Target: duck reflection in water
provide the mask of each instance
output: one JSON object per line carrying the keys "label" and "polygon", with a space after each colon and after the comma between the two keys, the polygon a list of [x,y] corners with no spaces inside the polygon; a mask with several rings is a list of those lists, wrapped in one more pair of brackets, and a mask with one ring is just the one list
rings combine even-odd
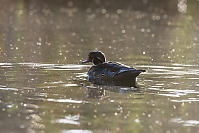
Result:
{"label": "duck reflection in water", "polygon": [[141,73],[146,71],[144,70],[138,69],[138,70],[134,68],[131,68],[122,64],[118,63],[106,62],[105,56],[102,52],[98,51],[93,51],[88,54],[88,58],[81,63],[85,64],[83,63],[89,63],[89,62],[93,63],[93,65],[88,72],[88,80],[93,83],[95,84],[102,85],[127,86],[132,87],[136,87],[136,77]]}
{"label": "duck reflection in water", "polygon": [[141,93],[139,94],[143,93],[143,89],[133,87],[129,87],[115,86],[99,85],[94,84],[90,86],[83,86],[87,89],[88,95],[87,94],[88,98],[100,99],[101,98],[106,97],[105,94],[106,96],[106,92],[124,93],[130,93],[132,92]]}

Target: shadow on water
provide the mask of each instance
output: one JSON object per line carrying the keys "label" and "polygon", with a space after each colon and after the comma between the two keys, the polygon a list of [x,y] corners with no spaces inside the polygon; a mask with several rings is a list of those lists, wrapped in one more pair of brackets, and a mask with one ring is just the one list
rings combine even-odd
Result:
{"label": "shadow on water", "polygon": [[115,86],[109,86],[105,85],[107,86],[101,85],[94,85],[92,86],[85,86],[86,89],[87,87],[88,97],[89,98],[103,98],[101,97],[105,96],[105,92],[108,91],[114,92],[117,93],[131,93],[135,92],[137,93],[142,91],[142,89],[133,87],[129,87]]}

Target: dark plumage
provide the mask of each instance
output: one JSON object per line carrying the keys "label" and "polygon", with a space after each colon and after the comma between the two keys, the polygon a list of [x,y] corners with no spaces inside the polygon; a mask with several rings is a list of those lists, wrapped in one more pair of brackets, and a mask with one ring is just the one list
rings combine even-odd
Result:
{"label": "dark plumage", "polygon": [[142,72],[145,72],[145,70],[138,70],[134,68],[131,68],[127,66],[117,63],[108,62],[104,62],[106,61],[105,57],[103,53],[99,51],[94,51],[89,53],[88,58],[84,61],[81,63],[86,63],[91,62],[94,64],[90,69],[88,72],[88,77],[89,81],[90,81],[97,84],[111,84],[118,85],[131,86],[135,86],[136,77]]}

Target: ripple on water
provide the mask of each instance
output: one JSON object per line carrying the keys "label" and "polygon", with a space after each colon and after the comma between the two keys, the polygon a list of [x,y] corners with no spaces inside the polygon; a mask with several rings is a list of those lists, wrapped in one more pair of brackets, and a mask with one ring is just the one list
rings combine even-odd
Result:
{"label": "ripple on water", "polygon": [[[50,82],[47,84],[54,84],[52,85],[57,84],[61,84],[65,82],[61,81],[53,81],[55,82]],[[47,82],[46,81],[46,83],[47,83]]]}
{"label": "ripple on water", "polygon": [[18,91],[18,89],[14,88],[0,88],[0,90],[7,90]]}
{"label": "ripple on water", "polygon": [[175,118],[171,120],[171,122],[178,123],[178,124],[182,124],[184,126],[198,126],[199,125],[199,121],[195,120],[183,120],[180,118]]}
{"label": "ripple on water", "polygon": [[69,64],[65,65],[59,66],[61,65],[57,66],[54,66],[58,68],[69,69],[76,69],[74,68],[79,69],[85,68],[91,66],[89,65],[76,65],[72,64]]}
{"label": "ripple on water", "polygon": [[87,72],[82,72],[84,73],[75,73],[78,75],[75,77],[79,78],[88,77]]}
{"label": "ripple on water", "polygon": [[6,88],[6,86],[4,85],[0,85],[0,87]]}
{"label": "ripple on water", "polygon": [[90,65],[80,65],[68,64],[66,65],[54,65],[54,66],[50,68],[46,68],[45,70],[58,70],[56,71],[63,70],[71,71],[76,70],[81,70],[88,67]]}
{"label": "ripple on water", "polygon": [[45,68],[52,67],[56,64],[47,64],[35,63],[29,62],[25,62],[23,63],[17,63],[20,65],[29,66],[27,67],[36,68],[34,67]]}
{"label": "ripple on water", "polygon": [[[189,90],[191,89],[187,90],[169,89],[162,89],[158,86],[154,86],[147,88],[150,90],[158,91],[159,93],[157,94],[161,96],[174,97],[179,97],[184,96],[190,94],[199,94],[199,92],[195,90]],[[177,102],[185,102],[198,101],[198,99],[193,98],[189,98],[189,100],[172,100],[170,101]],[[166,93],[163,92],[168,92]]]}
{"label": "ripple on water", "polygon": [[0,63],[0,66],[11,65],[13,64],[11,63]]}
{"label": "ripple on water", "polygon": [[151,65],[140,66],[138,67],[149,68],[149,69],[150,72],[144,74],[147,75],[157,75],[153,78],[161,78],[166,79],[164,78],[173,79],[182,78],[184,79],[185,77],[183,76],[188,76],[190,77],[186,77],[186,79],[191,79],[191,80],[195,79],[198,80],[198,77],[192,77],[195,76],[199,75],[199,70],[195,68],[196,69],[192,68],[189,68],[194,66],[190,65],[176,64],[175,64],[171,66],[149,66]]}
{"label": "ripple on water", "polygon": [[175,94],[157,94],[161,96],[174,97],[178,97],[186,95],[184,94],[179,93]]}
{"label": "ripple on water", "polygon": [[80,85],[76,84],[73,84],[69,83],[67,84],[63,84],[64,87],[76,87]]}
{"label": "ripple on water", "polygon": [[181,64],[175,63],[171,65],[178,66],[182,66],[187,67],[194,66],[199,66],[197,65],[184,64]]}
{"label": "ripple on water", "polygon": [[85,101],[78,100],[66,99],[47,99],[47,101],[54,102],[67,103],[88,103]]}
{"label": "ripple on water", "polygon": [[178,93],[182,92],[180,93],[191,94],[199,94],[199,92],[195,90],[185,90],[171,89],[163,89],[160,91],[164,91],[173,93],[177,93],[180,92]]}
{"label": "ripple on water", "polygon": [[80,117],[80,115],[74,115],[72,116],[65,116],[64,118],[60,119],[58,119],[51,122],[55,123],[66,124],[76,125],[80,125],[80,121],[79,123],[78,121]]}
{"label": "ripple on water", "polygon": [[0,63],[0,67],[4,68],[8,68],[13,67],[13,64],[11,63]]}
{"label": "ripple on water", "polygon": [[142,66],[138,66],[141,67],[147,68],[160,69],[184,69],[184,67],[180,67],[168,66],[155,66],[146,65]]}
{"label": "ripple on water", "polygon": [[199,98],[187,98],[189,99],[181,100],[172,100],[172,99],[169,101],[175,102],[184,103],[185,102],[189,102],[187,103],[192,102],[199,102]]}
{"label": "ripple on water", "polygon": [[60,132],[62,133],[92,133],[92,131],[88,130],[83,130],[76,129],[72,130],[64,130]]}
{"label": "ripple on water", "polygon": [[90,67],[90,65],[84,65],[70,64],[65,65],[67,64],[47,64],[33,63],[18,63],[18,64],[26,66],[33,68],[42,68],[46,70],[81,70],[85,68]]}

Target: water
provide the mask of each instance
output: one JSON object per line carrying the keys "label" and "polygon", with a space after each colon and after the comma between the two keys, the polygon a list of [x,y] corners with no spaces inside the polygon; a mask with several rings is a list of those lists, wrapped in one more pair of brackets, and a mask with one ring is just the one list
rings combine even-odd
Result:
{"label": "water", "polygon": [[[132,133],[195,133],[199,132],[199,117],[198,113],[199,101],[199,56],[198,52],[199,48],[199,32],[198,1],[187,1],[187,3],[168,0],[167,2],[147,1],[118,1],[117,3],[112,1],[88,1],[83,2],[79,1],[38,1],[32,0],[22,1],[2,0],[0,7],[0,90],[0,132],[5,133],[41,133],[45,132],[50,133]],[[81,61],[86,58],[89,51],[96,49],[101,50],[106,54],[107,60],[120,62],[133,67],[148,70],[137,78],[137,84],[138,88],[118,86],[105,86],[95,85],[87,81],[87,72],[91,65],[82,65]]]}

